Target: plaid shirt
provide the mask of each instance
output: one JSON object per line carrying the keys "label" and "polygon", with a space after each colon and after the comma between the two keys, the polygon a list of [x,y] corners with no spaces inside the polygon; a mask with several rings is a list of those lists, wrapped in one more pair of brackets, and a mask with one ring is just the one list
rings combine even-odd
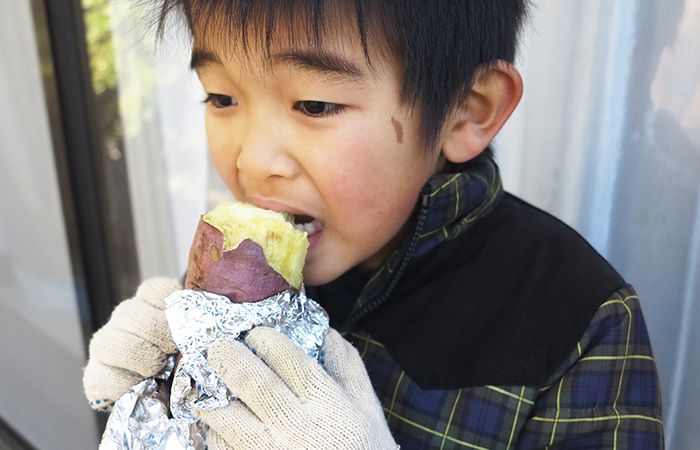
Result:
{"label": "plaid shirt", "polygon": [[[359,350],[385,412],[388,423],[397,442],[403,450],[422,449],[525,449],[548,448],[587,449],[663,449],[663,429],[657,372],[638,299],[631,286],[624,286],[602,303],[572,352],[544,383],[537,385],[494,385],[470,386],[459,389],[421,389],[394,360],[385,346],[363,330],[361,321],[345,330],[345,335]],[[441,243],[456,237],[493,209],[503,194],[497,168],[492,162],[466,172],[433,178],[423,192],[425,213],[408,256],[420,256]],[[405,245],[387,259],[366,285],[350,317],[356,316],[388,288],[408,250]]]}

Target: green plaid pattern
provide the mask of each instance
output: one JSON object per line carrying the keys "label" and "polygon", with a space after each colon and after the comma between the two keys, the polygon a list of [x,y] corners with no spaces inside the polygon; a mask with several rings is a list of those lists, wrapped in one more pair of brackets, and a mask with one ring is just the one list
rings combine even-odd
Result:
{"label": "green plaid pattern", "polygon": [[418,257],[445,241],[453,239],[467,229],[477,220],[492,210],[499,202],[503,194],[503,190],[497,166],[492,161],[488,160],[472,170],[460,173],[435,176],[429,180],[426,186],[429,199],[429,211],[423,233],[421,235],[414,257]]}
{"label": "green plaid pattern", "polygon": [[532,449],[555,448],[578,449],[663,449],[663,430],[658,380],[652,352],[638,300],[632,288],[627,286],[616,293],[599,308],[588,329],[568,358],[544,386],[477,386],[454,390],[423,390],[395,364],[383,345],[358,329],[345,335],[359,350],[385,412],[388,423],[397,442],[403,450],[422,449]]}
{"label": "green plaid pattern", "polygon": [[[533,449],[554,448],[577,449],[660,449],[664,446],[658,378],[646,329],[637,298],[632,288],[628,286],[618,291],[601,306],[570,356],[543,386],[471,386],[456,390],[423,390],[396,364],[384,346],[357,327],[344,334],[359,350],[397,442],[403,450],[424,449]],[[458,174],[443,175],[432,178],[424,190],[428,197],[428,211],[423,233],[413,256],[420,256],[441,243],[456,237],[497,205],[504,194],[496,164],[488,161]],[[380,295],[403,256],[401,247],[389,257],[367,283],[353,311]]]}

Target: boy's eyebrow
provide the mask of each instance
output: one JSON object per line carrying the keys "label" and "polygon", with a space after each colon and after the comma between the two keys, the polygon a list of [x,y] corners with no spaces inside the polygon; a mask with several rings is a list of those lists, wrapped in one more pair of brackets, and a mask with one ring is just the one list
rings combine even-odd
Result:
{"label": "boy's eyebrow", "polygon": [[[331,53],[320,51],[289,51],[287,52],[277,53],[270,56],[273,63],[279,63],[288,64],[304,70],[316,72],[326,75],[334,75],[353,80],[361,80],[367,77],[365,72],[352,62]],[[190,62],[190,69],[196,70],[200,69],[209,64],[223,64],[222,60],[214,53],[210,51],[202,49],[193,49]]]}
{"label": "boy's eyebrow", "polygon": [[288,52],[278,53],[271,55],[272,63],[284,63],[289,64],[301,69],[320,73],[324,75],[336,75],[354,80],[361,80],[366,78],[366,74],[354,63],[334,54],[321,51],[290,51]]}
{"label": "boy's eyebrow", "polygon": [[214,63],[219,64],[223,64],[221,60],[217,55],[212,52],[205,50],[197,49],[193,49],[190,62],[190,70],[197,70],[209,64]]}

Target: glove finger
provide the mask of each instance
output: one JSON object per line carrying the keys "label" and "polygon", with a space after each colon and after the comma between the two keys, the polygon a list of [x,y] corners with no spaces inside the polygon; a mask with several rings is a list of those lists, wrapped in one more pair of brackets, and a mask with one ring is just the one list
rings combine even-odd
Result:
{"label": "glove finger", "polygon": [[206,437],[206,445],[208,450],[233,450],[219,434],[214,431],[210,429]]}
{"label": "glove finger", "polygon": [[164,312],[151,304],[136,296],[135,298],[123,301],[116,307],[111,316],[110,323],[114,328],[133,334],[159,347],[164,353],[169,354],[175,353],[177,349],[173,340]]}
{"label": "glove finger", "polygon": [[255,328],[246,336],[246,344],[257,353],[273,371],[279,375],[294,393],[298,397],[307,399],[318,396],[322,390],[326,396],[329,392],[337,391],[337,387],[324,371],[322,367],[317,361],[305,354],[301,348],[287,337],[272,328],[263,326]]}
{"label": "glove finger", "polygon": [[143,380],[143,377],[138,374],[121,369],[107,366],[93,359],[89,361],[84,371],[83,378],[83,384],[86,396],[90,402],[93,409],[104,411],[110,411],[114,403],[134,385]]}
{"label": "glove finger", "polygon": [[336,330],[329,328],[328,333],[326,334],[322,348],[324,364],[329,375],[352,397],[363,402],[373,401],[377,398],[363,362],[357,350],[352,344],[343,338]]}
{"label": "glove finger", "polygon": [[163,299],[175,291],[184,289],[183,288],[179,281],[175,279],[162,277],[158,277],[147,280],[140,285],[134,297],[138,298],[161,310],[165,310],[165,303]]}
{"label": "glove finger", "polygon": [[195,414],[207,424],[210,428],[207,438],[207,444],[211,450],[220,449],[258,449],[271,448],[272,437],[267,428],[254,413],[239,400],[234,400],[225,407],[208,410],[195,409]]}
{"label": "glove finger", "polygon": [[208,352],[208,359],[212,367],[216,371],[233,394],[239,397],[262,422],[272,426],[283,425],[290,418],[301,417],[301,402],[280,378],[267,365],[242,343],[236,341],[219,339],[213,343]]}
{"label": "glove finger", "polygon": [[145,378],[155,375],[165,366],[168,355],[155,345],[133,334],[112,327],[108,324],[94,334],[89,346],[90,360],[95,359],[106,365],[123,369],[140,374]]}

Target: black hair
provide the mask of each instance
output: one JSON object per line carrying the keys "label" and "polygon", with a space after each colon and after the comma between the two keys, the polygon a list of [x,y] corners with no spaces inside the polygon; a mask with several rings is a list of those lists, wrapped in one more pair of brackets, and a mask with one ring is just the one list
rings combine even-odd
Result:
{"label": "black hair", "polygon": [[515,58],[518,38],[527,13],[529,0],[145,0],[157,3],[157,24],[161,33],[170,13],[177,10],[184,19],[191,36],[213,30],[231,37],[238,33],[244,50],[253,44],[269,50],[280,25],[288,31],[283,38],[304,39],[317,46],[337,25],[332,17],[352,17],[356,24],[355,31],[370,66],[372,50],[387,51],[399,60],[402,67],[401,101],[418,108],[421,120],[423,136],[427,146],[433,146],[439,137],[446,116],[455,107],[465,100],[480,67],[501,60],[513,63]]}

